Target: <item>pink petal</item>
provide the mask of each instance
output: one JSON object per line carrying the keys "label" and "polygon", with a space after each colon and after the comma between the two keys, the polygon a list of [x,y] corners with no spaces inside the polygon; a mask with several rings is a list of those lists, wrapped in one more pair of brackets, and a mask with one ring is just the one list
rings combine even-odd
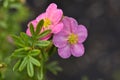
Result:
{"label": "pink petal", "polygon": [[46,17],[50,17],[48,18],[53,22],[51,23],[56,24],[62,19],[63,13],[61,9],[57,9],[53,11],[52,11],[49,13],[47,11],[47,15],[48,14],[52,14]]}
{"label": "pink petal", "polygon": [[76,20],[74,18],[70,17],[70,25],[72,33],[75,33],[77,30],[78,24]]}
{"label": "pink petal", "polygon": [[51,16],[51,12],[55,11],[56,9],[57,11],[57,5],[55,3],[51,3],[46,10],[47,14],[48,12],[47,16]]}
{"label": "pink petal", "polygon": [[81,44],[74,44],[76,45],[72,45],[71,48],[71,52],[73,56],[78,57],[82,56],[84,53],[84,46]]}
{"label": "pink petal", "polygon": [[28,28],[30,25],[30,23],[32,23],[34,28],[36,28],[38,22],[35,20],[30,21],[28,24]]}
{"label": "pink petal", "polygon": [[62,34],[61,36],[61,32],[58,34],[54,34],[53,38],[53,42],[56,47],[61,48],[67,45],[67,36]]}
{"label": "pink petal", "polygon": [[63,29],[63,23],[62,22],[58,24],[52,27],[51,26],[52,32],[53,33],[55,34],[59,32]]}
{"label": "pink petal", "polygon": [[37,23],[38,22],[43,19],[46,18],[46,13],[43,13],[39,15],[36,19]]}
{"label": "pink petal", "polygon": [[26,33],[28,36],[31,36],[31,33],[29,28],[27,28]]}
{"label": "pink petal", "polygon": [[70,34],[71,32],[71,27],[69,26],[71,26],[69,17],[65,17],[67,16],[63,17],[62,21],[64,25],[63,29],[66,33]]}
{"label": "pink petal", "polygon": [[79,43],[83,43],[86,39],[88,35],[87,28],[86,30],[85,26],[81,25],[79,25],[77,29],[77,33],[76,33],[78,36],[78,41]]}
{"label": "pink petal", "polygon": [[66,46],[62,48],[58,48],[58,53],[61,58],[66,59],[70,57],[71,55],[70,50],[70,46]]}

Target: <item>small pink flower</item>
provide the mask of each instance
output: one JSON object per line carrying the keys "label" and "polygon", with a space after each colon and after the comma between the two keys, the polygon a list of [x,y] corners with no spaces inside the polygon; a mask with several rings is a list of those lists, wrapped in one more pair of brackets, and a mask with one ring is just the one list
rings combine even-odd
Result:
{"label": "small pink flower", "polygon": [[[44,21],[43,27],[41,32],[45,31],[43,30],[51,29],[51,33],[57,34],[56,33],[60,32],[63,27],[63,23],[61,21],[63,14],[62,10],[61,9],[57,9],[57,5],[53,3],[51,3],[46,10],[46,12],[39,15],[35,20],[31,21],[31,22],[34,26],[34,28],[36,28],[36,24],[37,25],[39,21],[43,19]],[[29,26],[28,24],[28,28],[26,32],[29,36],[31,36],[30,29],[29,30]],[[47,38],[47,39],[50,38],[50,34]]]}
{"label": "small pink flower", "polygon": [[62,21],[64,25],[63,29],[58,33],[56,34],[54,34],[53,38],[53,42],[56,47],[58,47],[58,53],[60,57],[64,58],[68,58],[72,55],[76,57],[79,57],[83,55],[84,53],[84,47],[82,43],[86,40],[87,36],[87,28],[86,30],[85,26],[81,25],[78,25],[77,21],[75,19],[68,17],[64,17]]}

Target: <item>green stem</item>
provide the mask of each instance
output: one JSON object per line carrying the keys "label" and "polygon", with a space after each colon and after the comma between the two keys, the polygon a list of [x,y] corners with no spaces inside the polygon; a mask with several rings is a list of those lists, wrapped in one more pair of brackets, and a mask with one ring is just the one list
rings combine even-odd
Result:
{"label": "green stem", "polygon": [[32,49],[34,49],[34,41],[33,39],[32,45]]}
{"label": "green stem", "polygon": [[45,65],[45,64],[43,52],[42,51],[40,59],[41,65],[39,70],[40,70],[38,73],[38,80],[45,80],[45,69],[44,71],[45,67],[44,69]]}
{"label": "green stem", "polygon": [[44,60],[41,60],[41,64],[40,73],[40,80],[44,80]]}

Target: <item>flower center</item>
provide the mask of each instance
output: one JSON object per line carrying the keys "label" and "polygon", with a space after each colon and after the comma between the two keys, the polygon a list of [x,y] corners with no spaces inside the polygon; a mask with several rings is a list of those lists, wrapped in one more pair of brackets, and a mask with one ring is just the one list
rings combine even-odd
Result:
{"label": "flower center", "polygon": [[71,44],[76,44],[78,41],[78,35],[77,35],[73,33],[71,33],[68,37],[68,42]]}
{"label": "flower center", "polygon": [[44,20],[44,27],[50,27],[48,26],[52,24],[51,23],[50,19],[46,18]]}

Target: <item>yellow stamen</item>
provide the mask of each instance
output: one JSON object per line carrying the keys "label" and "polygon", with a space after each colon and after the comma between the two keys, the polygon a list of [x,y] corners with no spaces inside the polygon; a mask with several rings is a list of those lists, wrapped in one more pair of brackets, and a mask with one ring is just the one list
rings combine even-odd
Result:
{"label": "yellow stamen", "polygon": [[50,27],[48,26],[52,24],[51,23],[50,19],[46,18],[44,20],[44,27],[47,27],[45,28]]}
{"label": "yellow stamen", "polygon": [[76,44],[78,41],[78,35],[77,35],[73,33],[71,33],[68,37],[68,43],[72,44]]}

